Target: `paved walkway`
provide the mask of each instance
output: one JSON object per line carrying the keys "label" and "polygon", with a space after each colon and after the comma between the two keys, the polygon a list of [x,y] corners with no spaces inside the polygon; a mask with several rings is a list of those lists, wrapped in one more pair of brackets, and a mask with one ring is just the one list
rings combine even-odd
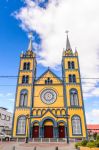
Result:
{"label": "paved walkway", "polygon": [[[0,143],[0,150],[8,150],[6,149],[11,150],[34,150],[36,146],[36,150],[55,150],[55,149],[58,145],[58,149],[61,150],[75,150],[74,145],[74,143],[71,143],[67,145],[66,143],[27,143],[29,144],[23,143],[19,143],[15,142],[17,143],[13,142],[2,142],[4,143]],[[15,149],[13,148],[15,145]]]}

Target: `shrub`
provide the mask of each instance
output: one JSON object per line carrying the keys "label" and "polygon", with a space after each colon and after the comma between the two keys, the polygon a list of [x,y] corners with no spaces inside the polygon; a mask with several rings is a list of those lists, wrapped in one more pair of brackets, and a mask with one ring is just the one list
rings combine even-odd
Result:
{"label": "shrub", "polygon": [[75,145],[76,150],[80,145],[81,147],[81,142],[77,143]]}
{"label": "shrub", "polygon": [[95,147],[95,142],[88,142],[86,146],[91,148]]}
{"label": "shrub", "polygon": [[87,140],[83,140],[81,143],[81,146],[86,146],[88,142]]}
{"label": "shrub", "polygon": [[96,140],[99,141],[99,136],[98,134]]}
{"label": "shrub", "polygon": [[96,148],[97,147],[99,147],[99,140],[95,141]]}
{"label": "shrub", "polygon": [[90,140],[90,142],[94,142],[94,140]]}
{"label": "shrub", "polygon": [[97,135],[96,131],[93,135],[94,140],[96,140],[97,136]]}

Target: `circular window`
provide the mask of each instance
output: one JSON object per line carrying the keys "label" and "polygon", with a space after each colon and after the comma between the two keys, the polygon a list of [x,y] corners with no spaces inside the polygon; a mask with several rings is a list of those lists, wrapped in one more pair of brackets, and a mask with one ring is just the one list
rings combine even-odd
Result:
{"label": "circular window", "polygon": [[57,95],[55,91],[51,89],[47,89],[43,91],[42,91],[41,95],[41,99],[44,103],[49,104],[51,104],[55,102],[57,97]]}

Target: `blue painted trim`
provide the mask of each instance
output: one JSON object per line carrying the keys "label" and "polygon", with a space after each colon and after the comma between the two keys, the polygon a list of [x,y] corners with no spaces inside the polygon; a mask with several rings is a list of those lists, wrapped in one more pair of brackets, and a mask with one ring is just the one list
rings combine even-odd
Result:
{"label": "blue painted trim", "polygon": [[[36,69],[35,70],[37,63],[36,64],[36,60],[37,59],[33,58],[33,64],[32,77],[33,75],[32,81],[31,92],[31,96],[30,109],[30,117],[32,114],[32,110],[34,102],[34,83],[36,76],[36,71],[35,73]],[[29,131],[29,137],[33,136],[32,135],[31,130],[31,116],[30,118]]]}
{"label": "blue painted trim", "polygon": [[63,121],[64,120],[59,120],[57,123],[58,127],[59,125],[59,123],[64,123],[65,127],[67,127],[67,122]]}
{"label": "blue painted trim", "polygon": [[15,116],[16,104],[17,94],[18,88],[19,76],[20,71],[19,71],[21,64],[21,58],[20,61],[18,72],[17,84],[15,97],[14,108],[13,118],[12,123],[12,129],[11,136],[14,137],[13,135],[14,133],[14,122]]}
{"label": "blue painted trim", "polygon": [[35,123],[39,123],[37,124],[40,125],[40,122],[37,120],[35,120],[31,122],[32,127]]}
{"label": "blue painted trim", "polygon": [[25,106],[21,106],[21,95],[23,91],[26,91],[27,93],[27,102],[25,103],[28,103],[28,90],[26,89],[22,89],[20,92],[20,96],[19,103],[19,107],[27,107]]}
{"label": "blue painted trim", "polygon": [[[83,96],[82,92],[83,94],[82,90],[81,77],[80,80],[80,84],[81,94],[83,107],[84,117],[85,126],[86,134],[86,138],[88,141],[88,136],[87,127],[85,114],[85,110],[83,98]],[[79,58],[77,57],[78,62],[78,66],[79,70],[78,68],[79,72],[79,76],[81,76],[80,71]]]}
{"label": "blue painted trim", "polygon": [[63,58],[76,58],[78,56],[74,56],[70,55],[72,56],[63,56]]}
{"label": "blue painted trim", "polygon": [[51,120],[53,123],[54,127],[57,127],[57,123],[54,118],[53,118],[49,116],[44,118],[43,118],[40,123],[41,128],[46,120]]}
{"label": "blue painted trim", "polygon": [[[26,116],[24,115],[20,115],[19,117],[18,115],[17,122],[16,131],[16,135],[24,135],[25,137],[26,133]],[[18,122],[21,117],[24,117],[25,119],[25,134],[19,134],[17,133],[18,129]]]}
{"label": "blue painted trim", "polygon": [[75,114],[71,117],[71,125],[72,123],[73,117],[77,117],[75,116],[79,117],[80,121],[81,130],[81,134],[73,134],[73,124],[72,127],[72,135],[75,136],[83,136],[82,129],[82,124],[81,117],[79,115]]}
{"label": "blue painted trim", "polygon": [[42,85],[46,87],[47,87],[50,86],[48,87],[52,86],[63,85],[62,83],[58,84],[60,83],[54,84],[42,84],[36,83],[33,85],[37,86],[41,86],[39,85],[43,86]]}
{"label": "blue painted trim", "polygon": [[[73,107],[79,107],[79,103],[78,90],[76,88],[72,88],[69,90],[70,98],[70,106]],[[73,91],[73,90],[77,93],[77,97],[78,105],[71,105],[71,91]]]}

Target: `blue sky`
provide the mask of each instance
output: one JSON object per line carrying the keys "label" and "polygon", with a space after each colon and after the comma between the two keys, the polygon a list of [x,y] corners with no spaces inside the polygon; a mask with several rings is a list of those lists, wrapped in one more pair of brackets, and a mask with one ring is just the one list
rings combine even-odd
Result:
{"label": "blue sky", "polygon": [[[20,57],[20,53],[27,50],[28,44],[28,31],[32,30],[34,34],[33,35],[34,49],[37,54],[38,58],[38,68],[37,77],[41,74],[46,70],[49,65],[53,71],[59,76],[61,76],[61,71],[60,67],[61,59],[61,54],[65,45],[65,41],[66,39],[64,34],[65,30],[69,28],[70,32],[69,36],[72,48],[78,47],[80,62],[81,75],[84,77],[98,77],[99,73],[98,69],[95,70],[99,64],[97,63],[98,51],[98,39],[97,31],[98,29],[96,24],[98,24],[96,14],[91,15],[92,17],[90,21],[90,16],[88,16],[88,20],[85,15],[90,13],[90,10],[94,11],[94,9],[97,10],[95,5],[93,5],[93,0],[91,0],[91,4],[95,9],[89,8],[86,10],[84,1],[82,5],[84,7],[82,11],[78,10],[82,18],[84,18],[85,24],[79,24],[78,22],[72,24],[73,17],[81,22],[80,17],[76,15],[76,11],[75,13],[73,9],[73,15],[68,8],[66,12],[64,7],[66,3],[64,0],[60,1],[53,0],[53,2],[47,3],[46,1],[46,6],[44,2],[40,1],[40,3],[30,0],[0,0],[0,58],[0,75],[17,75],[18,71]],[[99,115],[99,81],[97,80],[90,80],[92,81],[86,80],[83,86],[85,107],[87,118],[87,123],[99,123],[99,121],[97,118]],[[11,79],[4,78],[0,78],[0,106],[7,107],[11,111],[13,111],[14,100],[16,87],[17,78],[9,78]],[[88,23],[92,24],[90,30],[87,28],[87,32],[86,30],[85,23],[87,27],[90,24]],[[68,7],[72,7],[73,0],[71,0],[70,4],[68,3]],[[92,32],[93,37],[96,41],[90,38],[90,31]],[[68,24],[64,19],[64,14],[68,19]],[[91,64],[86,63],[89,58],[89,62],[93,61]],[[84,37],[83,29],[86,33],[86,37]],[[90,45],[90,41],[93,41],[93,44]],[[67,16],[67,11],[71,18]],[[61,13],[63,18],[62,20],[60,15]],[[29,11],[27,14],[27,7]],[[86,56],[84,54],[86,51]],[[77,28],[76,27],[76,23],[77,23]],[[85,45],[83,44],[85,41]],[[78,6],[73,6],[76,7]],[[96,21],[95,19],[96,16]],[[27,22],[28,19],[28,24]],[[87,20],[87,24],[86,21]]]}

